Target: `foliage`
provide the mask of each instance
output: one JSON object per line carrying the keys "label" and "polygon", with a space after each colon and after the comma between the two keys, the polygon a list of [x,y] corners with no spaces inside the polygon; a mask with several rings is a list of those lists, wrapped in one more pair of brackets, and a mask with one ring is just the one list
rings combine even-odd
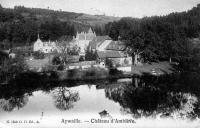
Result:
{"label": "foliage", "polygon": [[58,65],[62,63],[62,61],[59,56],[54,56],[52,60],[52,64],[54,65]]}
{"label": "foliage", "polygon": [[92,61],[97,60],[97,52],[96,51],[94,52],[89,50],[89,48],[87,48],[85,56],[85,60],[88,61]]}
{"label": "foliage", "polygon": [[36,52],[32,52],[34,53],[32,54],[35,59],[44,59],[45,58],[45,54],[44,53],[39,51],[34,51]]}
{"label": "foliage", "polygon": [[68,62],[69,58],[69,51],[70,43],[72,39],[71,36],[64,36],[60,37],[56,45],[57,45],[58,48],[60,53],[60,57],[63,65],[64,63],[64,65]]}
{"label": "foliage", "polygon": [[109,74],[108,74],[107,70],[101,69],[103,68],[92,67],[90,68],[89,68],[86,70],[82,70],[81,68],[77,69],[75,69],[67,70],[67,75],[65,79],[67,78],[68,79],[81,79],[86,80],[92,78],[92,79],[96,79],[108,77]]}
{"label": "foliage", "polygon": [[[114,21],[115,17],[103,16],[105,17],[91,16],[87,15],[87,17],[84,17],[84,14],[69,12],[58,11],[47,9],[31,8],[27,8],[23,6],[15,6],[14,9],[2,8],[0,10],[0,42],[8,42],[9,44],[5,46],[7,46],[12,47],[10,46],[27,45],[32,45],[30,44],[37,40],[37,34],[39,33],[42,40],[54,40],[52,41],[58,40],[61,36],[66,35],[73,36],[75,35],[77,31],[84,31],[88,30],[89,27],[92,27],[94,31],[95,30],[97,35],[104,35],[104,24],[103,26],[101,22],[106,23],[109,21]],[[87,20],[91,22],[95,24],[89,24],[88,25]],[[99,19],[106,20],[104,21],[99,22]],[[115,19],[118,20],[118,18]]]}
{"label": "foliage", "polygon": [[8,57],[8,54],[0,51],[0,65],[3,64],[6,59],[8,59],[9,55]]}
{"label": "foliage", "polygon": [[57,69],[57,70],[61,71],[65,69],[63,68],[66,67],[62,64],[60,64]]}
{"label": "foliage", "polygon": [[122,71],[117,70],[116,68],[110,68],[109,71],[109,75],[115,75],[113,76],[118,75],[122,75],[123,74]]}
{"label": "foliage", "polygon": [[113,63],[111,59],[107,58],[105,60],[105,65],[109,67],[109,68],[113,68]]}
{"label": "foliage", "polygon": [[[61,21],[57,18],[53,16],[53,13],[47,15],[51,15],[49,16],[41,18],[37,17],[37,16],[39,12],[37,14],[37,10],[27,8],[18,6],[20,7],[16,7],[13,9],[6,9],[4,8],[0,10],[0,42],[4,42],[3,44],[7,47],[16,46],[21,45],[19,46],[26,45],[31,45],[32,42],[36,41],[38,32],[39,32],[40,36],[42,40],[52,40],[54,41],[58,39],[63,35],[71,35],[71,36],[75,34],[75,26],[68,21],[63,22]],[[27,13],[27,16],[23,15]]]}
{"label": "foliage", "polygon": [[84,57],[82,56],[80,56],[79,61],[84,61]]}
{"label": "foliage", "polygon": [[71,55],[79,55],[80,51],[80,47],[76,46],[78,45],[74,45],[68,48],[68,52],[69,50],[68,54]]}
{"label": "foliage", "polygon": [[53,97],[55,100],[55,104],[56,108],[58,108],[60,110],[68,110],[72,108],[73,108],[73,103],[78,102],[76,101],[80,100],[79,94],[78,92],[74,92],[68,89],[69,88],[60,87],[58,88],[57,89],[53,91]]}
{"label": "foliage", "polygon": [[11,80],[16,78],[17,76],[18,75],[23,72],[27,70],[27,66],[24,61],[24,58],[20,56],[15,57],[17,58],[11,59],[5,59],[0,66],[0,83],[5,82],[9,82]]}
{"label": "foliage", "polygon": [[188,40],[188,38],[194,38],[199,36],[200,30],[200,24],[199,26],[200,18],[200,6],[198,5],[187,12],[177,13],[172,13],[166,16],[162,16],[146,17],[141,19],[129,18],[123,18],[117,22],[111,22],[106,25],[105,30],[108,35],[115,40],[118,40],[118,36],[125,42],[128,47],[128,51],[130,55],[132,55],[135,60],[141,55],[145,61],[170,60],[174,60],[179,62],[186,59],[191,57],[191,53],[192,49],[191,44]]}

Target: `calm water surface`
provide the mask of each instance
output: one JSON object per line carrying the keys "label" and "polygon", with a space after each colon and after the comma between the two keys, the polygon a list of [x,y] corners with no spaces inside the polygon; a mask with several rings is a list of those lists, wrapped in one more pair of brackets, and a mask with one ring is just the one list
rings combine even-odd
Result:
{"label": "calm water surface", "polygon": [[0,122],[16,120],[23,120],[30,119],[39,121],[44,120],[61,122],[62,119],[79,119],[82,121],[91,121],[92,118],[97,119],[133,119],[135,120],[143,118],[156,119],[175,119],[192,120],[190,121],[198,120],[200,115],[199,93],[200,87],[199,80],[199,76],[195,74],[188,74],[188,76],[184,75],[160,77],[152,77],[148,76],[140,78],[136,77],[129,79],[108,80],[102,81],[90,82],[58,83],[51,84],[49,83],[42,83],[44,87],[35,84],[28,86],[29,84],[25,86],[18,83],[14,87],[5,87],[1,88],[0,101]]}

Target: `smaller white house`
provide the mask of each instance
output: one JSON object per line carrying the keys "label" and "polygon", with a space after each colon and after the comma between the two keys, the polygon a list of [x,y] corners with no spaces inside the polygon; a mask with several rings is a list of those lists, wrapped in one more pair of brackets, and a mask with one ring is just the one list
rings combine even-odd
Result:
{"label": "smaller white house", "polygon": [[37,40],[34,44],[33,47],[33,51],[40,51],[44,53],[50,53],[56,50],[57,51],[56,43],[51,41],[45,42],[41,41],[40,37],[39,36],[38,34],[38,39]]}

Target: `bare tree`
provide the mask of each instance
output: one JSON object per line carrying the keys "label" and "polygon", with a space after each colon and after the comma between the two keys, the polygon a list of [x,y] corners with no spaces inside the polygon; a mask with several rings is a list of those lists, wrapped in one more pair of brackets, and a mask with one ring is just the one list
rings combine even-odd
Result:
{"label": "bare tree", "polygon": [[56,43],[58,52],[60,53],[61,60],[65,66],[66,64],[67,60],[68,62],[69,56],[69,52],[70,44],[72,40],[72,38],[68,36],[62,36]]}
{"label": "bare tree", "polygon": [[56,89],[55,89],[53,93],[53,97],[55,100],[55,104],[56,108],[58,108],[60,110],[68,110],[72,108],[73,108],[73,103],[78,101],[80,98],[78,92],[73,92],[67,88],[65,87],[60,87]]}

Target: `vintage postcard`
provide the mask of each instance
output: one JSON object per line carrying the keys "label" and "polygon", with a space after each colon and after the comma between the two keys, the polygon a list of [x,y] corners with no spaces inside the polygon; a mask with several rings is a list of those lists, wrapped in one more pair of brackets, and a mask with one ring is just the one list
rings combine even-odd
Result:
{"label": "vintage postcard", "polygon": [[0,128],[200,128],[200,11],[200,0],[0,0]]}

